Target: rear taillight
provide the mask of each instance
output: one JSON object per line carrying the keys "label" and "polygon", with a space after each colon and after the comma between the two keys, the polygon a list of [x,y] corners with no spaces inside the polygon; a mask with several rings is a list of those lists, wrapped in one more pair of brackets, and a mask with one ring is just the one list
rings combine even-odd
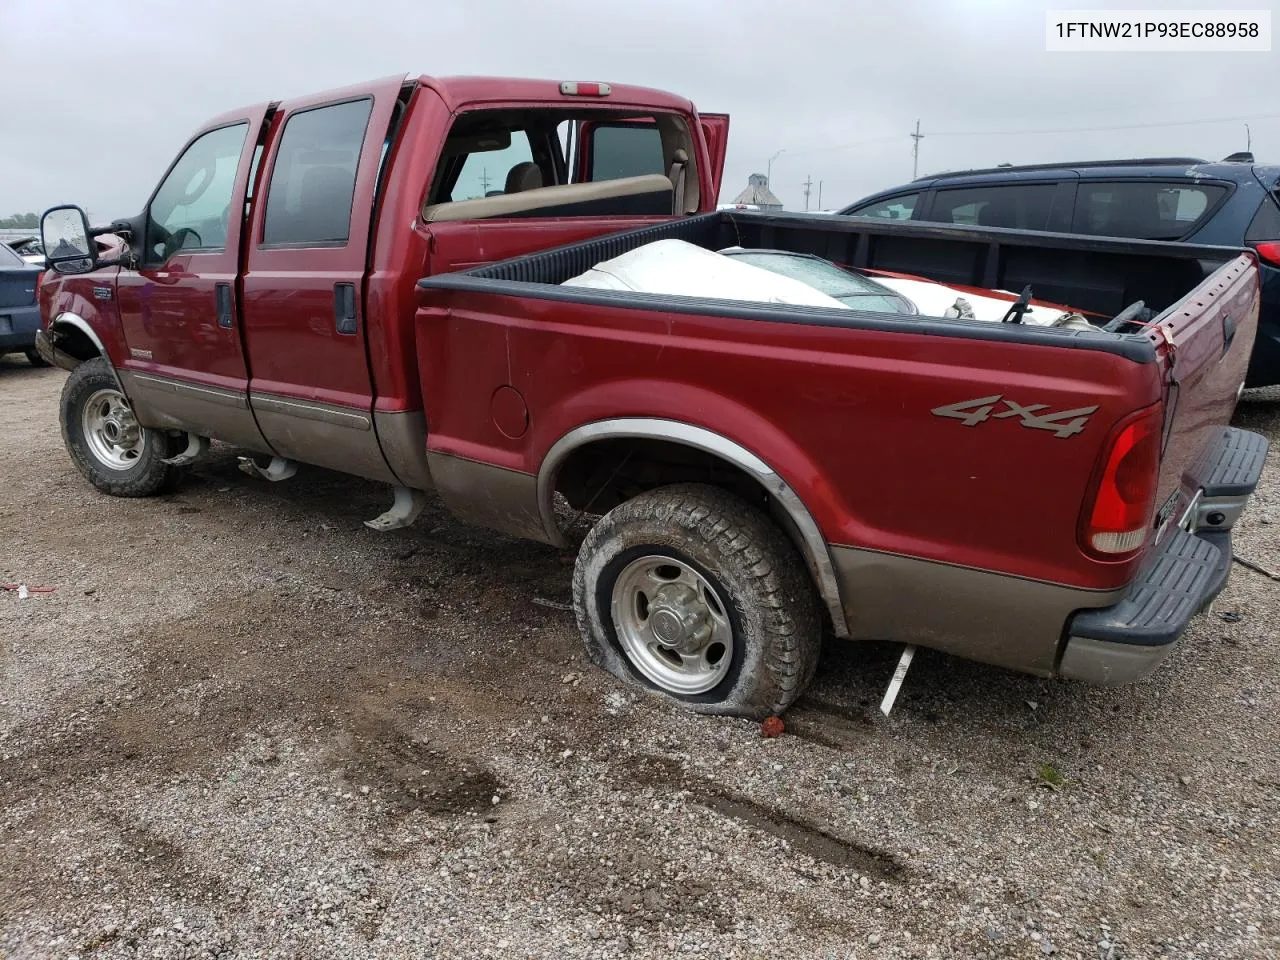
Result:
{"label": "rear taillight", "polygon": [[1083,535],[1083,543],[1087,550],[1110,559],[1118,559],[1139,551],[1146,543],[1158,487],[1161,450],[1162,407],[1157,404],[1125,419],[1114,434],[1096,489]]}
{"label": "rear taillight", "polygon": [[1260,259],[1274,266],[1280,267],[1280,241],[1265,241],[1255,243],[1254,247]]}

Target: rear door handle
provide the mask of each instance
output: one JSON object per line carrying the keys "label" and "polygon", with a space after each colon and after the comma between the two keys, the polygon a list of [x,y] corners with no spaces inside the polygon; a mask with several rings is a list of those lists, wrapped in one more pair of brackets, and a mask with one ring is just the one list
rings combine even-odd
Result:
{"label": "rear door handle", "polygon": [[336,283],[334,292],[335,329],[338,334],[347,335],[354,335],[357,330],[356,301],[354,283]]}
{"label": "rear door handle", "polygon": [[224,328],[231,328],[233,324],[231,285],[227,283],[216,283],[215,288],[215,300],[218,326]]}

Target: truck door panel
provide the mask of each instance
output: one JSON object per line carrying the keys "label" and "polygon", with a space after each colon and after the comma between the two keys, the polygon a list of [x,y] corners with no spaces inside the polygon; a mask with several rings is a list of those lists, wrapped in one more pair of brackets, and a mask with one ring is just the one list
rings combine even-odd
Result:
{"label": "truck door panel", "polygon": [[[726,155],[730,118],[729,114],[709,113],[702,113],[699,118],[707,150],[711,191],[713,199],[718,198],[721,189],[724,164]],[[714,209],[713,205],[709,206],[704,203],[704,209]]]}
{"label": "truck door panel", "polygon": [[255,206],[243,285],[245,339],[251,366],[250,401],[266,439],[280,455],[387,482],[397,482],[381,451],[373,419],[374,390],[371,384],[364,309],[366,266],[374,194],[386,131],[396,104],[401,82],[397,78],[350,89],[347,96],[302,99],[283,104],[281,132],[268,147],[262,196]]}
{"label": "truck door panel", "polygon": [[255,450],[269,450],[250,410],[247,398],[248,373],[237,313],[236,285],[243,216],[242,203],[265,113],[266,106],[223,117],[193,138],[173,164],[148,203],[140,269],[119,271],[116,294],[128,352],[120,371],[141,422],[149,426],[185,429]]}

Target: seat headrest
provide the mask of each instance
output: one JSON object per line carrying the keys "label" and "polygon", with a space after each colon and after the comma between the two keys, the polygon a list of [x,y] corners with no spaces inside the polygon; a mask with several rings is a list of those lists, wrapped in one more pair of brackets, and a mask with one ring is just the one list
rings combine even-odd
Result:
{"label": "seat headrest", "polygon": [[542,173],[536,163],[529,161],[519,163],[512,167],[507,176],[503,193],[510,194],[543,187]]}

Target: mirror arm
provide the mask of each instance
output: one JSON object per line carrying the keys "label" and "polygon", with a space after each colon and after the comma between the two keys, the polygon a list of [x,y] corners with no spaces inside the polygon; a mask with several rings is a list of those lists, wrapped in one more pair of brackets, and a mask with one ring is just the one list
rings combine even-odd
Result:
{"label": "mirror arm", "polygon": [[115,234],[127,238],[132,239],[133,229],[133,225],[130,221],[124,220],[117,220],[106,226],[102,227],[91,228],[89,231],[89,237],[95,237],[107,234]]}

